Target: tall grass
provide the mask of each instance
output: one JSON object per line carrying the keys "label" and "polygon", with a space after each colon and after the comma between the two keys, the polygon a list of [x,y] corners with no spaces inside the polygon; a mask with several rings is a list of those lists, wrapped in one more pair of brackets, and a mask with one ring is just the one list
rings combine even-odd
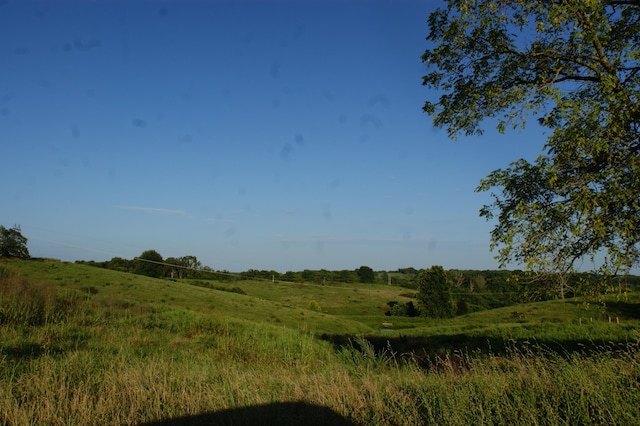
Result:
{"label": "tall grass", "polygon": [[[181,419],[209,424],[320,424],[343,418],[344,424],[379,425],[425,425],[511,424],[516,425],[611,424],[627,425],[640,423],[640,350],[636,341],[603,344],[581,351],[558,353],[541,347],[511,346],[504,356],[459,351],[432,358],[428,367],[413,361],[412,354],[398,352],[390,346],[377,349],[366,339],[358,336],[341,348],[315,338],[312,334],[278,325],[233,318],[222,312],[167,305],[144,305],[132,298],[125,302],[100,298],[105,289],[96,287],[98,291],[73,300],[76,307],[55,321],[28,322],[0,324],[0,423],[11,425],[65,425],[142,424]],[[15,273],[8,282],[3,271],[2,286],[26,286],[28,293],[38,294],[41,283],[33,286]],[[43,299],[45,311],[55,305],[57,299],[70,300],[56,293]],[[303,411],[285,411],[291,402],[302,404]],[[247,407],[276,407],[271,411],[247,412]],[[328,411],[311,410],[318,406]]]}
{"label": "tall grass", "polygon": [[392,366],[383,359],[374,360],[365,355],[353,354],[347,363],[342,357],[329,356],[323,362],[296,354],[297,362],[288,361],[265,364],[266,357],[275,361],[282,353],[264,354],[258,359],[247,359],[246,355],[228,354],[222,358],[214,351],[178,353],[173,348],[139,357],[127,351],[109,355],[83,350],[71,351],[63,357],[44,356],[32,361],[27,371],[12,376],[0,386],[3,423],[20,425],[35,424],[67,425],[72,424],[132,424],[278,402],[298,401],[329,408],[355,424],[408,425],[528,424],[539,425],[582,424],[636,424],[640,418],[639,355],[636,348],[615,354],[603,352],[594,356],[574,355],[569,359],[518,354],[509,358],[489,358],[471,361],[462,368],[453,360],[442,359],[440,368],[428,372],[417,368]]}
{"label": "tall grass", "polygon": [[42,325],[62,320],[74,311],[77,303],[78,296],[71,294],[60,295],[56,287],[46,282],[31,282],[21,275],[4,266],[0,265],[0,324],[21,325]]}

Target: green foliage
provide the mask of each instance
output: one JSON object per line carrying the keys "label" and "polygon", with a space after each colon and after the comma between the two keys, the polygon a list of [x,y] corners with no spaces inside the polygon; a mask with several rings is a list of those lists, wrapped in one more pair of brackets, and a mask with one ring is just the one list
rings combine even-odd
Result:
{"label": "green foliage", "polygon": [[606,253],[603,272],[626,271],[640,261],[640,3],[633,1],[582,0],[571,2],[557,2],[514,0],[505,2],[449,0],[447,8],[438,10],[429,16],[429,40],[436,44],[421,57],[431,71],[423,79],[424,85],[444,93],[436,103],[426,102],[423,110],[433,116],[435,126],[446,128],[452,138],[459,134],[481,134],[480,124],[485,118],[496,119],[500,131],[525,125],[528,114],[537,115],[540,124],[550,130],[542,155],[532,163],[520,159],[505,169],[493,171],[478,187],[478,191],[492,191],[494,201],[480,210],[481,217],[499,220],[491,234],[492,244],[502,265],[517,261],[534,270],[568,272],[579,262]]}
{"label": "green foliage", "polygon": [[163,274],[164,268],[162,256],[155,250],[147,250],[135,259],[134,273],[151,277],[161,277]]}
{"label": "green foliage", "polygon": [[391,278],[392,285],[404,287],[410,289],[416,290],[418,287],[417,278],[419,271],[414,268],[402,268],[394,272],[390,272],[387,278]]}
{"label": "green foliage", "polygon": [[298,274],[292,271],[287,271],[282,275],[281,279],[288,282],[293,282],[300,281],[301,279]]}
{"label": "green foliage", "polygon": [[452,284],[451,280],[445,271],[441,266],[434,265],[430,268],[421,271],[418,276],[419,288],[418,299],[422,315],[434,318],[447,318],[453,316],[454,312],[454,301],[451,292],[452,288]]}
{"label": "green foliage", "polygon": [[338,272],[330,271],[325,269],[313,270],[306,269],[299,272],[288,271],[284,274],[280,274],[274,271],[269,271],[268,279],[274,279],[289,282],[301,282],[321,284],[325,284],[341,280]]}
{"label": "green foliage", "polygon": [[390,301],[386,303],[389,307],[389,309],[386,313],[386,315],[391,316],[406,316],[406,306],[402,303],[396,302],[398,301]]}
{"label": "green foliage", "polygon": [[375,273],[372,268],[371,268],[367,266],[362,266],[357,269],[356,268],[356,273],[358,276],[361,283],[374,283],[375,281]]}
{"label": "green foliage", "polygon": [[309,301],[308,309],[317,312],[322,312],[322,310],[320,306],[317,301],[313,300],[310,303]]}
{"label": "green foliage", "polygon": [[456,310],[455,314],[458,315],[465,315],[469,313],[470,309],[465,299],[461,299],[456,302]]}
{"label": "green foliage", "polygon": [[252,279],[273,280],[277,280],[281,278],[281,274],[276,271],[272,270],[262,270],[251,269],[240,273],[240,276],[246,279]]}
{"label": "green foliage", "polygon": [[118,271],[127,272],[132,271],[134,267],[134,262],[118,257],[113,257],[104,267]]}
{"label": "green foliage", "polygon": [[317,271],[305,269],[300,274],[301,279],[306,282],[315,282],[318,280],[318,276]]}
{"label": "green foliage", "polygon": [[201,275],[202,263],[194,256],[184,256],[176,258],[171,257],[164,260],[165,265],[163,269],[163,276],[182,279],[185,278],[194,278]]}
{"label": "green foliage", "polygon": [[355,272],[350,270],[341,270],[334,273],[334,277],[335,281],[339,282],[350,283],[358,282],[359,278]]}
{"label": "green foliage", "polygon": [[399,316],[416,317],[421,313],[419,311],[411,300],[405,303],[395,301],[391,301],[386,304],[389,306],[389,310],[386,313],[386,315],[391,316]]}
{"label": "green foliage", "polygon": [[26,259],[31,258],[27,246],[27,239],[22,235],[20,226],[16,225],[12,228],[8,229],[3,226],[0,226],[0,257]]}

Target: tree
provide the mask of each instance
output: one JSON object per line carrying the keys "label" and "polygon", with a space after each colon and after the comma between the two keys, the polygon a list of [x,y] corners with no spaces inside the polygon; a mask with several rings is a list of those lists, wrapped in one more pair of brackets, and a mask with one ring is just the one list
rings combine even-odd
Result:
{"label": "tree", "polygon": [[419,315],[420,313],[418,309],[417,309],[412,301],[408,301],[406,304],[406,315],[409,317],[415,317]]}
{"label": "tree", "polygon": [[372,268],[371,268],[367,266],[362,266],[357,269],[356,268],[356,273],[358,276],[361,283],[374,283],[375,279],[375,273]]}
{"label": "tree", "polygon": [[158,252],[154,250],[145,250],[141,255],[134,259],[136,263],[134,269],[134,273],[151,277],[161,277],[164,269],[163,260],[162,256]]}
{"label": "tree", "polygon": [[357,281],[360,278],[353,272],[355,271],[347,270],[340,270],[335,273],[335,279],[340,282],[348,283],[352,283]]}
{"label": "tree", "polygon": [[536,271],[570,272],[578,262],[589,259],[596,264],[598,255],[606,255],[602,271],[613,273],[628,270],[640,260],[640,0],[575,0],[571,1],[521,0],[449,0],[447,9],[438,9],[429,16],[430,32],[427,39],[436,44],[421,56],[429,71],[423,78],[423,85],[444,92],[436,103],[426,102],[423,110],[434,118],[434,125],[447,129],[449,136],[481,134],[480,122],[487,119],[497,120],[498,131],[524,126],[529,115],[536,117],[539,124],[549,131],[541,154],[533,163],[520,159],[506,168],[493,171],[479,184],[478,191],[492,191],[493,202],[480,209],[480,215],[488,220],[497,218],[497,224],[491,232],[491,249],[497,249],[501,267],[514,261]]}
{"label": "tree", "polygon": [[132,261],[118,257],[114,257],[107,263],[106,267],[109,269],[125,272],[128,272],[132,270]]}
{"label": "tree", "polygon": [[418,301],[421,307],[420,311],[424,316],[436,318],[447,318],[453,316],[455,306],[451,293],[452,283],[442,266],[435,265],[428,269],[420,271],[418,278],[419,288],[418,297]]}
{"label": "tree", "polygon": [[8,257],[24,259],[29,259],[30,255],[27,246],[27,238],[22,235],[19,225],[14,225],[14,227],[10,229],[5,228],[4,226],[0,226],[0,257]]}
{"label": "tree", "polygon": [[196,256],[185,256],[177,258],[169,257],[163,262],[166,264],[164,268],[163,275],[168,276],[172,278],[176,277],[180,279],[198,277],[200,272],[202,269],[202,265]]}
{"label": "tree", "polygon": [[391,301],[386,304],[390,307],[390,309],[386,314],[390,316],[406,316],[407,314],[407,309],[406,304],[395,301]]}
{"label": "tree", "polygon": [[317,278],[317,274],[315,270],[311,270],[305,269],[300,274],[302,281],[307,282],[316,282]]}
{"label": "tree", "polygon": [[176,277],[182,279],[183,277],[182,265],[180,265],[179,260],[173,257],[169,257],[164,260],[165,265],[163,273],[164,276],[167,276],[172,279]]}
{"label": "tree", "polygon": [[302,279],[298,273],[291,271],[287,271],[283,274],[282,278],[284,281],[293,282],[302,281]]}
{"label": "tree", "polygon": [[455,287],[460,288],[464,285],[466,278],[464,272],[459,270],[448,270],[447,273],[452,282]]}

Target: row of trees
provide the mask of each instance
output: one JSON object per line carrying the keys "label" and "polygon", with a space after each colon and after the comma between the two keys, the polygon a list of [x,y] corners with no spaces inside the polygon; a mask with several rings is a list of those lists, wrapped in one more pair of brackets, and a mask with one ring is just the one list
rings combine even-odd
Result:
{"label": "row of trees", "polygon": [[316,270],[312,270],[306,269],[298,272],[290,271],[281,274],[275,271],[261,271],[251,270],[241,273],[241,276],[249,278],[253,277],[271,279],[294,282],[309,282],[321,284],[336,282],[345,283],[374,283],[378,281],[378,274],[371,268],[367,266],[361,266],[354,270],[341,270],[333,271],[324,269]]}
{"label": "row of trees", "polygon": [[618,276],[603,280],[601,276],[593,272],[542,274],[530,272],[501,270],[495,271],[455,270],[446,270],[439,265],[421,270],[404,270],[405,274],[413,277],[410,281],[416,290],[417,308],[412,302],[404,303],[390,301],[387,315],[410,316],[422,315],[430,317],[443,318],[525,302],[549,300],[564,297],[585,296],[596,300],[598,296],[606,292],[623,292],[631,288],[640,288],[640,277],[632,275]]}
{"label": "row of trees", "polygon": [[206,276],[215,272],[207,267],[203,267],[201,263],[196,256],[170,257],[163,259],[162,255],[155,250],[146,250],[139,256],[131,260],[126,259],[119,257],[115,257],[108,261],[101,262],[89,261],[77,261],[77,263],[86,264],[92,266],[126,272],[158,278],[205,278],[216,279],[212,276]]}
{"label": "row of trees", "polygon": [[441,266],[436,265],[427,269],[419,270],[412,268],[407,268],[402,271],[402,275],[410,277],[403,280],[403,285],[418,290],[415,294],[418,306],[411,301],[404,303],[393,301],[388,302],[389,308],[386,315],[397,316],[424,316],[438,318],[445,318],[477,311],[512,305],[522,300],[524,292],[523,284],[526,280],[520,279],[526,275],[521,271],[471,271],[451,270],[447,271]]}
{"label": "row of trees", "polygon": [[323,284],[332,282],[353,283],[373,283],[380,280],[378,273],[368,266],[362,266],[354,270],[329,271],[324,269],[318,270],[289,271],[282,273],[272,270],[264,270],[250,269],[246,271],[237,273],[230,273],[226,270],[216,271],[207,266],[203,266],[196,256],[169,257],[165,259],[155,250],[146,250],[139,256],[131,260],[115,257],[108,261],[101,262],[91,261],[78,261],[77,263],[98,267],[160,278],[174,278],[178,279],[189,278],[210,279],[224,281],[247,279],[259,279],[273,281],[308,282]]}

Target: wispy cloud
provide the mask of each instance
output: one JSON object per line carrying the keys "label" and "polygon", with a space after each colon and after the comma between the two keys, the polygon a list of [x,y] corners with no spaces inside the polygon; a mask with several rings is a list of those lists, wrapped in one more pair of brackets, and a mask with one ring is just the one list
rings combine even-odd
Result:
{"label": "wispy cloud", "polygon": [[121,209],[142,211],[147,213],[167,215],[176,216],[188,216],[187,212],[183,210],[177,210],[160,208],[137,206],[116,206]]}

